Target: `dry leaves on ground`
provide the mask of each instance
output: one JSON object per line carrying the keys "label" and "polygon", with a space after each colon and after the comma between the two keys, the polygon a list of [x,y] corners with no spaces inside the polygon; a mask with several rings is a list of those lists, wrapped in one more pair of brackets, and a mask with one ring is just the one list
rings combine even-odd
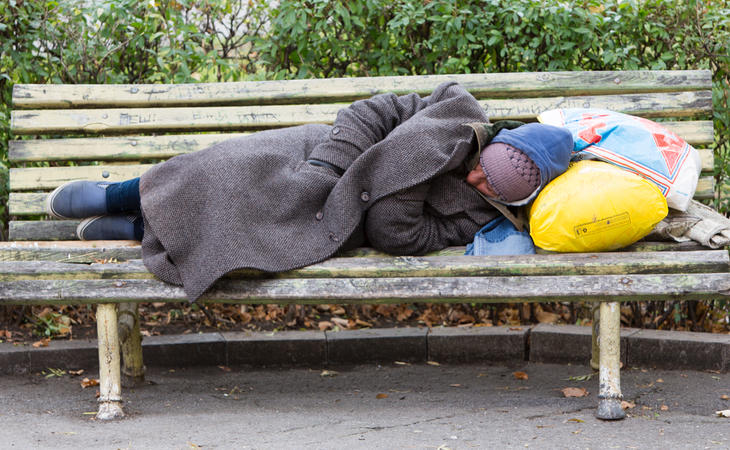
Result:
{"label": "dry leaves on ground", "polygon": [[528,373],[518,371],[513,373],[514,378],[520,380],[528,380]]}
{"label": "dry leaves on ground", "polygon": [[575,387],[566,387],[561,390],[565,398],[566,397],[583,397],[588,396],[588,392],[585,388]]}
{"label": "dry leaves on ground", "polygon": [[626,401],[622,401],[621,404],[621,408],[625,410],[628,409],[632,409],[636,406],[635,402]]}
{"label": "dry leaves on ground", "polygon": [[716,411],[716,414],[721,417],[723,417],[730,418],[730,409],[726,409],[728,410],[724,410]]}
{"label": "dry leaves on ground", "polygon": [[40,340],[33,343],[32,345],[34,348],[47,347],[49,344],[51,339],[49,338],[44,338]]}
{"label": "dry leaves on ground", "polygon": [[82,379],[80,383],[81,387],[85,389],[85,388],[99,385],[99,380],[97,379],[90,379],[86,377]]}
{"label": "dry leaves on ground", "polygon": [[388,398],[388,394],[384,393],[380,393],[376,395],[377,400],[378,399],[383,399]]}

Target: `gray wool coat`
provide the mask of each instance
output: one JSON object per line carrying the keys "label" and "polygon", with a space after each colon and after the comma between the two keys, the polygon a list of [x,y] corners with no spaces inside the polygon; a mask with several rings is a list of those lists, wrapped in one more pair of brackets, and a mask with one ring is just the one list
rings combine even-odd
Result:
{"label": "gray wool coat", "polygon": [[[489,122],[484,111],[472,95],[453,82],[439,85],[430,96],[384,94],[356,102],[339,112],[333,125],[311,125],[264,131],[224,142],[198,152],[177,156],[152,168],[141,177],[140,190],[144,221],[143,260],[148,269],[163,281],[182,286],[191,301],[197,300],[218,279],[234,269],[249,268],[278,272],[320,262],[345,249],[368,245],[392,254],[415,255],[470,242],[478,229],[499,214],[464,180],[478,149],[477,137],[470,123]],[[342,169],[342,176],[330,168],[312,165],[308,160],[315,159]]]}

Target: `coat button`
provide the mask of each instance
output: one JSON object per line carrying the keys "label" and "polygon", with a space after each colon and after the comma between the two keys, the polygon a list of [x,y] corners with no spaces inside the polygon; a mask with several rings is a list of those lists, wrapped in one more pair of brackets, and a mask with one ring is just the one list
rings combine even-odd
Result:
{"label": "coat button", "polygon": [[318,211],[315,215],[316,220],[322,220],[323,216],[323,213],[320,211]]}
{"label": "coat button", "polygon": [[329,233],[329,239],[334,242],[338,242],[339,240],[337,236],[333,233]]}
{"label": "coat button", "polygon": [[331,131],[334,135],[338,134],[340,132],[340,128],[338,127],[334,127]]}
{"label": "coat button", "polygon": [[367,191],[363,191],[360,196],[360,198],[363,202],[367,202],[370,200],[370,196],[368,192]]}

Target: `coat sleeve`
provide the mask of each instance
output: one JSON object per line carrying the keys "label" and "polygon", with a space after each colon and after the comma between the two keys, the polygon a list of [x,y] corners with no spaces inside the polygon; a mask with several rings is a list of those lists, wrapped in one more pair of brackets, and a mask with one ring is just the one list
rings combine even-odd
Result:
{"label": "coat sleeve", "polygon": [[328,139],[314,148],[308,158],[331,164],[344,171],[348,168],[357,157],[373,145],[385,139],[391,131],[423,109],[438,102],[458,94],[456,89],[450,89],[458,85],[452,82],[439,85],[429,97],[421,98],[417,93],[399,96],[392,93],[376,95],[368,99],[356,101],[348,107],[340,110],[329,133]]}
{"label": "coat sleeve", "polygon": [[456,245],[464,245],[472,241],[474,235],[482,225],[463,210],[454,211],[448,214],[440,213],[426,201],[431,187],[430,183],[424,183],[383,198],[369,208],[365,223],[365,231],[369,244],[378,250],[397,255],[419,255]]}

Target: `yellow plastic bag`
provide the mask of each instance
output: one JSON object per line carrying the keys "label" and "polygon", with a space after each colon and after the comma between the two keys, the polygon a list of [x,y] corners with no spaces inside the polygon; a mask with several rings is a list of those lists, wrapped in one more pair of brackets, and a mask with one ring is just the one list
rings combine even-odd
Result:
{"label": "yellow plastic bag", "polygon": [[538,196],[530,208],[530,233],[536,246],[547,250],[559,252],[590,252],[614,250],[632,244],[648,234],[668,213],[666,199],[655,185],[637,175],[603,162],[587,160],[571,164],[566,172],[549,183]]}

